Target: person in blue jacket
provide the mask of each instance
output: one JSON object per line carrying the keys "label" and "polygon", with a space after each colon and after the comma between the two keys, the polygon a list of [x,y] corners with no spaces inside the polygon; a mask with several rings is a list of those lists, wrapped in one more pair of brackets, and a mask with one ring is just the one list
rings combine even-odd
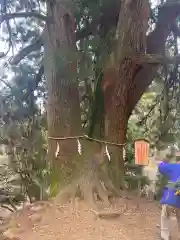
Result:
{"label": "person in blue jacket", "polygon": [[176,163],[168,163],[168,161],[164,161],[159,164],[158,169],[160,173],[168,179],[168,184],[163,188],[162,197],[160,201],[161,206],[162,204],[161,219],[161,239],[164,240],[170,240],[171,236],[169,222],[172,212],[175,212],[177,220],[179,233],[180,235],[180,164]]}

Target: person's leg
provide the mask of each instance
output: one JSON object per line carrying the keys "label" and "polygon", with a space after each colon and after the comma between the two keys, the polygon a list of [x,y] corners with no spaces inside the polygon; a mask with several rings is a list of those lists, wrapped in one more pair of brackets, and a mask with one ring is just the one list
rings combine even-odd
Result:
{"label": "person's leg", "polygon": [[176,217],[178,226],[178,231],[180,235],[180,208],[176,208],[175,213],[176,213]]}
{"label": "person's leg", "polygon": [[161,239],[164,240],[170,240],[170,231],[169,226],[170,214],[170,210],[168,206],[168,205],[163,204],[162,206],[161,215]]}

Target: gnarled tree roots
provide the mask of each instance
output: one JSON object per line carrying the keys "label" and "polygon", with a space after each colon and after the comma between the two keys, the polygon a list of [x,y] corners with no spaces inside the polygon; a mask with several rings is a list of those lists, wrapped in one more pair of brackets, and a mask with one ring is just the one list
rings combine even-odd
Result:
{"label": "gnarled tree roots", "polygon": [[121,214],[118,212],[98,212],[98,208],[97,203],[98,201],[102,201],[104,206],[106,207],[110,206],[110,198],[113,197],[120,197],[120,191],[116,190],[113,184],[106,174],[105,175],[103,171],[95,171],[95,169],[90,170],[89,168],[88,170],[83,173],[79,179],[66,186],[57,196],[55,200],[59,203],[65,202],[71,199],[73,201],[77,198],[83,199],[84,200],[88,203],[97,217],[104,218],[110,218],[119,216]]}

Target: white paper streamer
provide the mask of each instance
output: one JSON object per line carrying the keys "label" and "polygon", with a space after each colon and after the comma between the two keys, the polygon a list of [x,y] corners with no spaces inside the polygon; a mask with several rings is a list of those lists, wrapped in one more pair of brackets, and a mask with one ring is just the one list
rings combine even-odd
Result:
{"label": "white paper streamer", "polygon": [[82,146],[79,140],[80,139],[77,139],[78,151],[78,152],[81,156],[82,152]]}
{"label": "white paper streamer", "polygon": [[59,146],[58,142],[57,141],[57,146],[55,154],[55,157],[57,157],[60,149]]}
{"label": "white paper streamer", "polygon": [[105,151],[105,152],[107,156],[109,161],[111,161],[111,159],[110,155],[108,151],[107,145],[106,144]]}

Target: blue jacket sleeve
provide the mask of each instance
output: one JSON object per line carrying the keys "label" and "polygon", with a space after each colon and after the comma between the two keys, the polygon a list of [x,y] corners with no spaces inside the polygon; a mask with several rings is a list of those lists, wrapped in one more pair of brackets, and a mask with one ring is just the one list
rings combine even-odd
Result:
{"label": "blue jacket sleeve", "polygon": [[161,162],[158,167],[159,172],[163,175],[167,175],[168,171],[169,164],[165,162]]}

